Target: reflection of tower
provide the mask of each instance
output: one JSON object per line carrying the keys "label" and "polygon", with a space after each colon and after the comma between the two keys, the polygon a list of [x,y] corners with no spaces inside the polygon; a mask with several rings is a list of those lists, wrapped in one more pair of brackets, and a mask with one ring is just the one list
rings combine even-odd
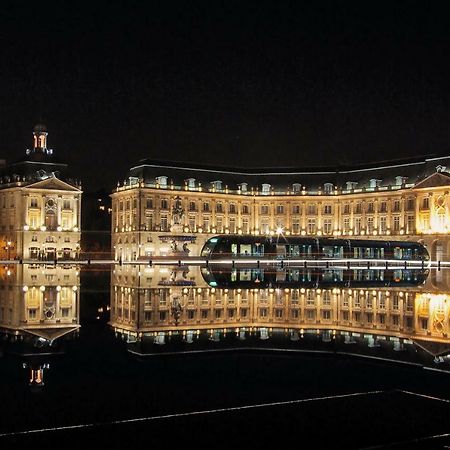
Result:
{"label": "reflection of tower", "polygon": [[23,363],[23,367],[29,369],[29,385],[31,390],[37,391],[41,390],[44,386],[44,370],[50,368],[50,364],[48,363],[33,362],[27,363]]}
{"label": "reflection of tower", "polygon": [[[5,354],[21,355],[24,359],[23,367],[29,369],[29,385],[34,390],[39,390],[44,384],[44,369],[49,369],[48,358],[64,353],[63,341],[75,337],[79,328],[79,270],[74,266],[59,265],[55,267],[49,267],[36,265],[18,264],[8,268],[0,267],[0,282],[4,290],[8,292],[7,303],[4,298],[0,298],[0,332],[5,345]],[[6,304],[10,305],[8,315],[2,313]]]}

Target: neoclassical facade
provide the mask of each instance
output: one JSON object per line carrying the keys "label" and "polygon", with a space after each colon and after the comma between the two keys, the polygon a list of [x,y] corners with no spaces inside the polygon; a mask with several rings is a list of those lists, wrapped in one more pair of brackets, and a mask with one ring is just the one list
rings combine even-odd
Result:
{"label": "neoclassical facade", "polygon": [[[448,347],[450,340],[449,288],[450,279],[447,273],[437,281],[434,273],[422,280],[403,282],[388,287],[375,283],[379,275],[370,270],[360,270],[363,282],[355,275],[353,283],[346,287],[326,283],[314,285],[299,282],[288,288],[277,285],[260,287],[258,283],[248,284],[236,283],[234,287],[212,287],[208,284],[199,267],[147,267],[127,265],[117,265],[112,269],[111,282],[111,326],[118,332],[136,341],[146,337],[160,339],[175,334],[195,336],[206,331],[213,335],[217,330],[223,333],[248,333],[259,329],[281,329],[306,333],[327,331],[331,334],[339,333],[346,336],[367,335],[372,339],[389,339],[400,344],[405,340],[417,340],[444,344]],[[250,269],[235,269],[243,273]]]}
{"label": "neoclassical facade", "polygon": [[33,336],[51,341],[79,329],[79,293],[80,283],[79,270],[73,265],[44,265],[12,264],[13,265],[0,267],[0,316],[0,332],[13,336]]}
{"label": "neoclassical facade", "polygon": [[26,151],[25,158],[0,169],[0,259],[48,260],[61,259],[76,259],[80,250],[81,191],[81,184],[67,175],[67,164],[57,161],[52,149],[47,148],[47,129],[42,125],[36,125],[33,134],[33,148]]}
{"label": "neoclassical facade", "polygon": [[422,241],[427,245],[433,259],[446,260],[449,253],[450,209],[450,173],[446,170],[450,163],[450,156],[399,163],[331,170],[253,170],[217,169],[144,160],[138,166],[131,168],[127,179],[120,183],[112,194],[112,249],[115,259],[129,260],[144,259],[157,255],[185,254],[198,255],[205,241],[214,234],[225,233],[229,234],[282,235],[287,239],[292,235],[309,236],[369,237],[375,239],[393,239]]}

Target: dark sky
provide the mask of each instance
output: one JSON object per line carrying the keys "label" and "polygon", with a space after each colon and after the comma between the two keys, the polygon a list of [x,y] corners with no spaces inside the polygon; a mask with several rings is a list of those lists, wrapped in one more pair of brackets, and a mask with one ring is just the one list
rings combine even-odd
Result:
{"label": "dark sky", "polygon": [[19,158],[30,145],[33,124],[42,120],[49,128],[49,146],[78,173],[86,189],[112,188],[132,164],[145,157],[239,166],[283,166],[334,165],[420,155],[450,153],[450,40],[450,17],[443,3],[402,1],[283,2],[217,1],[148,1],[34,2],[3,2],[0,18],[0,133],[2,145],[0,156],[10,161]]}

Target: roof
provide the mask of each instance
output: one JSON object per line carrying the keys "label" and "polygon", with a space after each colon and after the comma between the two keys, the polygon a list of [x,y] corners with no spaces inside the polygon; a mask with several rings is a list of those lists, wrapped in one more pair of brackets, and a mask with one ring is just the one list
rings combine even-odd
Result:
{"label": "roof", "polygon": [[242,183],[247,183],[249,191],[252,187],[260,189],[263,183],[270,184],[275,191],[280,190],[284,191],[297,182],[308,191],[323,189],[326,182],[345,190],[348,182],[356,183],[352,187],[361,188],[366,188],[375,182],[380,186],[416,185],[439,170],[441,176],[439,180],[446,178],[446,167],[450,167],[450,156],[429,158],[413,158],[406,160],[395,160],[361,165],[334,167],[321,167],[283,168],[275,167],[253,168],[216,167],[190,163],[164,161],[148,159],[141,160],[139,164],[129,169],[129,176],[150,184],[155,183],[156,177],[165,176],[176,185],[183,186],[188,178],[192,178],[201,183],[206,188],[210,187],[210,183],[217,180],[222,181],[224,189],[226,185],[232,190]]}

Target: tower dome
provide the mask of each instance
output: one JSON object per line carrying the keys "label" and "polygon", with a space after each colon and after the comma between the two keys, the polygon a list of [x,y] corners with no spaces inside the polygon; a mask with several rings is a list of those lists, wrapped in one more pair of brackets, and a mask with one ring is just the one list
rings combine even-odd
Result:
{"label": "tower dome", "polygon": [[36,133],[45,132],[47,133],[47,128],[45,124],[39,123],[35,125],[33,130],[35,134]]}

